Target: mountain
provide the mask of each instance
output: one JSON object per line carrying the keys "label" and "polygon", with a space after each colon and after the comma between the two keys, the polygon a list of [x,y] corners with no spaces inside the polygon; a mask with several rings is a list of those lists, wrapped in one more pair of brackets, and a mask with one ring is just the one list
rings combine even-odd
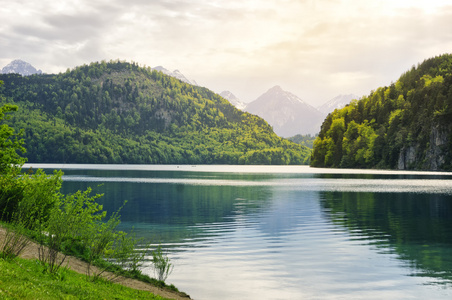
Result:
{"label": "mountain", "polygon": [[427,60],[401,75],[397,82],[385,87],[380,87],[358,101],[354,100],[347,106],[328,115],[322,125],[320,133],[314,143],[311,165],[317,167],[371,168],[402,169],[443,170],[452,170],[452,54],[445,54]]}
{"label": "mountain", "polygon": [[246,104],[239,99],[233,94],[229,91],[224,91],[220,93],[220,97],[221,96],[227,100],[238,109],[243,110],[245,109],[246,105]]}
{"label": "mountain", "polygon": [[104,61],[78,67],[65,73],[26,77],[15,74],[0,74],[0,81],[5,82],[0,87],[0,94],[20,108],[6,122],[15,129],[23,129],[28,161],[38,163],[113,163],[146,164],[301,164],[310,162],[310,149],[278,137],[263,119],[237,109],[222,97],[205,88],[188,84],[155,70],[120,61]]}
{"label": "mountain", "polygon": [[186,83],[194,85],[199,85],[193,80],[189,80],[178,70],[176,70],[172,71],[172,72],[161,66],[157,66],[157,67],[151,69],[158,71],[159,71],[165,74],[180,80]]}
{"label": "mountain", "polygon": [[350,94],[346,95],[339,95],[333,98],[317,108],[320,112],[322,112],[325,116],[332,112],[336,109],[339,109],[344,107],[348,104],[354,99],[358,99],[359,97],[353,94]]}
{"label": "mountain", "polygon": [[316,109],[293,94],[284,90],[279,86],[275,86],[246,106],[245,111],[259,116],[266,120],[273,128],[275,133],[283,137],[290,137],[299,134],[316,134],[320,130],[320,126],[323,120],[323,114]]}
{"label": "mountain", "polygon": [[19,74],[23,76],[27,76],[35,74],[42,74],[42,70],[37,70],[30,64],[24,61],[20,60],[13,60],[13,61],[1,69],[0,73],[4,74],[15,73]]}

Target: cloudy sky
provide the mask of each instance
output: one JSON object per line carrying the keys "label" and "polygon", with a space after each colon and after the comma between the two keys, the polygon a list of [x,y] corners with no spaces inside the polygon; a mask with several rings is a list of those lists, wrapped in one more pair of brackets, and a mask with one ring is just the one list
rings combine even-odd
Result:
{"label": "cloudy sky", "polygon": [[314,105],[318,105],[340,94],[367,95],[372,89],[389,84],[414,65],[429,57],[452,52],[452,2],[448,0],[232,0],[41,0],[0,1],[0,68],[17,58],[24,60],[47,73],[57,73],[76,66],[94,61],[117,59],[137,62],[141,65],[154,67],[160,65],[171,70],[178,69],[189,78],[217,92],[229,90],[245,102],[252,101],[273,86],[278,85]]}

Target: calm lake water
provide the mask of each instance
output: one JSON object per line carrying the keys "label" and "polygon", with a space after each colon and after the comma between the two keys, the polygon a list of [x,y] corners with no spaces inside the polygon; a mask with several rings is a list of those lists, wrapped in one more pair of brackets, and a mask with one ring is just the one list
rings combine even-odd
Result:
{"label": "calm lake water", "polygon": [[[44,165],[32,165],[48,169],[61,169],[65,172],[63,192],[68,193],[91,186],[95,192],[105,194],[100,201],[108,212],[114,212],[128,199],[121,213],[122,229],[128,231],[133,228],[138,235],[155,244],[163,244],[175,266],[167,281],[197,299],[452,299],[452,173],[313,169],[308,167],[224,166]],[[144,271],[153,277],[153,269],[147,266]]]}

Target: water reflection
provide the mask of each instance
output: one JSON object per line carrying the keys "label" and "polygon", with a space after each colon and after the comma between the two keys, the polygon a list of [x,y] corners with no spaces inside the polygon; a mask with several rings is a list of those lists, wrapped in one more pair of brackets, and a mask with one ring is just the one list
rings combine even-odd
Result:
{"label": "water reflection", "polygon": [[[168,241],[175,242],[179,239],[190,239],[197,235],[202,235],[199,224],[221,224],[231,222],[235,216],[248,214],[264,208],[269,205],[268,201],[270,192],[268,188],[263,189],[259,186],[251,186],[247,185],[239,186],[234,185],[192,184],[194,173],[174,172],[170,175],[166,172],[156,174],[130,171],[100,172],[95,170],[87,172],[87,175],[77,174],[83,171],[67,171],[64,177],[63,192],[72,192],[78,189],[85,189],[91,185],[93,192],[105,194],[99,201],[109,213],[116,211],[123,205],[124,200],[128,200],[121,212],[122,227],[128,229],[133,227],[137,233],[149,240]],[[217,180],[218,174],[202,174],[193,179],[206,181]],[[164,179],[166,182],[143,182],[138,178],[151,179]],[[260,180],[253,175],[245,175],[244,181]],[[188,180],[183,183],[174,183],[174,180]],[[223,180],[228,180],[227,176]]]}
{"label": "water reflection", "polygon": [[363,236],[379,249],[379,253],[394,253],[410,267],[412,276],[427,276],[435,278],[434,283],[452,284],[452,203],[449,195],[416,194],[412,193],[408,194],[366,193],[343,193],[321,192],[321,205],[326,216],[332,220],[334,224],[344,226],[354,235]]}
{"label": "water reflection", "polygon": [[[438,175],[431,177],[425,174],[359,174],[271,173],[235,173],[207,172],[112,170],[65,170],[63,192],[70,192],[92,186],[95,192],[106,194],[100,200],[106,210],[112,212],[122,206],[124,200],[129,200],[121,213],[122,227],[128,231],[133,227],[136,233],[155,243],[161,243],[168,247],[177,268],[168,280],[197,299],[382,299],[431,298],[450,299],[451,266],[451,206],[448,195],[452,190],[450,176]],[[447,287],[443,290],[437,290],[435,285],[423,286],[437,281]],[[148,268],[144,271],[153,274]]]}

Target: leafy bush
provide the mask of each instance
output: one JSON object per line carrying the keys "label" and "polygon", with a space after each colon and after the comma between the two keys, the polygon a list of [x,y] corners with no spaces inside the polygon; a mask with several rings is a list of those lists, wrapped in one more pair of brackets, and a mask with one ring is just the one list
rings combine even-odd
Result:
{"label": "leafy bush", "polygon": [[0,184],[1,188],[0,193],[0,221],[11,222],[13,217],[13,212],[16,211],[18,203],[23,196],[23,186],[18,184],[15,174],[4,174],[0,176]]}
{"label": "leafy bush", "polygon": [[[26,160],[26,159],[20,156],[19,152],[25,153],[25,149],[23,146],[24,141],[20,138],[23,133],[23,131],[16,132],[14,129],[6,124],[0,124],[0,174],[7,174],[11,173],[16,174],[20,172],[20,168]],[[4,106],[0,106],[0,122],[5,123],[3,122],[11,117],[5,114],[12,112],[17,111],[18,107],[16,105],[6,104],[2,105]],[[0,104],[2,104],[4,97],[0,94]],[[0,79],[0,87],[4,84]]]}
{"label": "leafy bush", "polygon": [[28,238],[25,234],[32,230],[40,230],[50,215],[50,211],[55,206],[61,184],[62,172],[55,172],[53,176],[46,175],[42,170],[38,170],[34,175],[24,174],[18,177],[11,174],[6,174],[0,177],[1,192],[0,193],[0,220],[13,224],[6,229],[6,235],[0,248],[2,255],[11,258],[19,255],[29,242]]}

